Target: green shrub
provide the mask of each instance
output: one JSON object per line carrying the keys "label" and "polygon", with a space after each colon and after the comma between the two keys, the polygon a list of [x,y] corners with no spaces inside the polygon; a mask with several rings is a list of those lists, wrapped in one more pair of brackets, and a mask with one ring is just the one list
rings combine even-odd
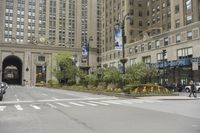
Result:
{"label": "green shrub", "polygon": [[60,85],[58,81],[56,80],[49,80],[47,84],[48,87],[56,87],[54,88],[60,87]]}

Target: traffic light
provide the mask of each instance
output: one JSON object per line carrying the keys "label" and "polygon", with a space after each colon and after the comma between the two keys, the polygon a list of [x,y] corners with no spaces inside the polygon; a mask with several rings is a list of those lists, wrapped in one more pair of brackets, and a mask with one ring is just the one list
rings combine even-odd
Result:
{"label": "traffic light", "polygon": [[162,56],[166,56],[166,52],[168,51],[164,50],[163,50],[162,54],[164,55]]}

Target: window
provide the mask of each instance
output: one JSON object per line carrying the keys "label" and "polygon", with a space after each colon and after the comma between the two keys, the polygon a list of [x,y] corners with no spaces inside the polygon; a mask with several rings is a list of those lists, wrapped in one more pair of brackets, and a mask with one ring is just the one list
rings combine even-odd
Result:
{"label": "window", "polygon": [[149,42],[148,45],[148,50],[151,50],[151,42]]}
{"label": "window", "polygon": [[132,58],[131,60],[130,58],[130,65],[136,64],[136,58]]}
{"label": "window", "polygon": [[156,43],[156,46],[154,47],[159,48],[160,46],[160,41],[158,40],[154,43]]}
{"label": "window", "polygon": [[142,11],[139,11],[139,16],[142,17]]}
{"label": "window", "polygon": [[179,5],[176,5],[175,8],[175,14],[179,13]]}
{"label": "window", "polygon": [[167,46],[169,42],[169,38],[167,37],[165,38],[164,39],[164,46]]}
{"label": "window", "polygon": [[163,3],[162,6],[162,8],[165,8],[166,7],[166,3]]}
{"label": "window", "polygon": [[145,47],[143,43],[141,46],[141,51],[143,52]]}
{"label": "window", "polygon": [[177,29],[178,28],[180,27],[180,19],[177,19],[175,23],[177,24],[175,25]]}
{"label": "window", "polygon": [[38,61],[45,61],[45,56],[38,56]]}
{"label": "window", "polygon": [[192,23],[192,15],[188,15],[186,18],[186,24],[188,24]]}
{"label": "window", "polygon": [[190,48],[186,48],[178,49],[177,52],[178,59],[188,58],[192,58],[193,54],[192,47],[188,47]]}
{"label": "window", "polygon": [[129,48],[129,54],[132,54],[133,50],[132,48]]}
{"label": "window", "polygon": [[145,63],[151,63],[151,56],[144,56],[146,57],[142,57],[142,61]]}
{"label": "window", "polygon": [[138,51],[138,48],[139,47],[135,46],[135,53],[139,52]]}
{"label": "window", "polygon": [[142,21],[139,21],[139,26],[143,26]]}
{"label": "window", "polygon": [[191,40],[192,38],[192,31],[188,31],[187,34],[187,40]]}
{"label": "window", "polygon": [[190,0],[186,0],[185,3],[186,13],[190,13],[192,8],[192,1]]}
{"label": "window", "polygon": [[179,42],[181,42],[180,35],[181,34],[177,34],[176,36],[176,40],[177,44]]}
{"label": "window", "polygon": [[[163,53],[161,52],[162,53],[158,53],[157,56],[157,61],[160,61],[167,60],[167,51],[166,53],[163,57]],[[163,58],[164,58],[164,59],[163,60]]]}

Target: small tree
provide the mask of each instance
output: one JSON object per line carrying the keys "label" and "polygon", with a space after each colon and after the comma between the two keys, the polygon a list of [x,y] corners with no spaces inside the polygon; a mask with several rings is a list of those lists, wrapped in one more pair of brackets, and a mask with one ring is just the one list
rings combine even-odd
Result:
{"label": "small tree", "polygon": [[148,79],[151,75],[151,77],[156,76],[157,70],[157,69],[153,67],[149,67],[144,63],[139,63],[128,67],[126,71],[125,79],[130,83],[133,84],[138,84],[145,83],[150,79]]}
{"label": "small tree", "polygon": [[60,83],[64,83],[65,85],[69,80],[71,85],[71,83],[75,83],[74,81],[76,80],[77,70],[77,66],[76,68],[75,64],[68,53],[62,53],[58,54],[56,58],[57,60],[57,69],[55,70],[56,76]]}
{"label": "small tree", "polygon": [[103,75],[103,81],[107,83],[106,84],[112,83],[113,84],[118,84],[121,78],[121,75],[119,71],[116,67],[108,67],[110,68],[106,68]]}

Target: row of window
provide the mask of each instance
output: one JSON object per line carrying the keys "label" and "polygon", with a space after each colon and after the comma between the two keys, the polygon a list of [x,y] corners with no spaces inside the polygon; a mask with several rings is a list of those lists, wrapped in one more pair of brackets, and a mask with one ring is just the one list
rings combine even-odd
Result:
{"label": "row of window", "polygon": [[[189,47],[185,48],[177,49],[177,59],[192,58],[193,54],[192,47]],[[156,58],[157,62],[166,61],[167,59],[167,52],[166,55],[163,55],[162,51],[161,53],[157,53],[156,56]],[[142,60],[141,61],[148,64],[149,63],[154,63],[156,62],[152,62],[152,57],[154,56],[148,55],[150,56],[146,56],[142,57]],[[140,62],[139,59],[135,58],[131,58],[129,59],[127,64],[130,65],[136,64],[136,63]],[[116,62],[112,62],[108,65],[111,66],[119,66],[121,65],[120,61]]]}
{"label": "row of window", "polygon": [[[152,42],[149,42],[145,44],[141,44],[127,49],[126,52],[126,54],[130,56],[131,55],[141,52],[148,51],[149,49],[149,51],[153,49],[158,49],[164,46],[164,47],[169,45],[170,44],[179,43],[183,41],[192,40],[194,37],[194,39],[198,37],[199,35],[198,36],[199,28],[197,31],[197,29],[195,30],[190,30],[186,32],[179,33],[169,37],[165,37],[162,39],[156,40]],[[116,59],[116,53],[111,53],[113,54],[107,54],[102,58],[104,62],[105,61],[113,59]],[[118,57],[119,59],[119,56]]]}

